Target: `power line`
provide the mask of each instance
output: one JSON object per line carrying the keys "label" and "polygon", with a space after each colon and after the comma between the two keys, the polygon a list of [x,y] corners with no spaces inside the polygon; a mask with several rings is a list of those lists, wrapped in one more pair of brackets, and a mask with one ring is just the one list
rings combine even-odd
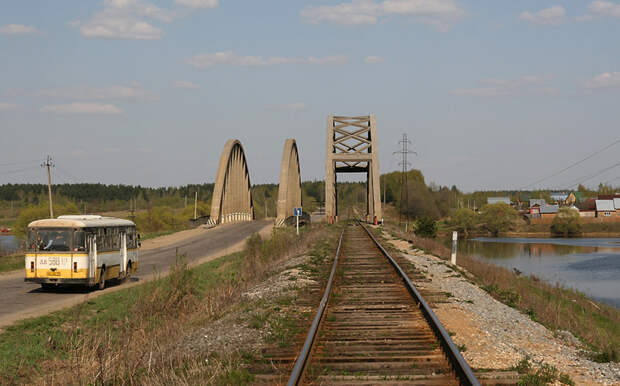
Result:
{"label": "power line", "polygon": [[0,163],[0,167],[9,166],[13,166],[17,165],[28,164],[37,162],[38,164],[39,160],[29,160],[27,161],[21,161],[6,163]]}
{"label": "power line", "polygon": [[582,184],[587,181],[598,176],[603,173],[619,166],[620,166],[620,162],[618,162],[610,166],[600,170],[592,175],[580,177],[579,179],[571,181],[571,183],[567,184],[566,183],[567,189],[569,189],[576,185]]}
{"label": "power line", "polygon": [[71,174],[67,172],[67,171],[60,167],[59,167],[57,163],[55,166],[57,170],[58,171],[63,175],[69,179],[72,183],[76,183],[78,179],[76,178]]}
{"label": "power line", "polygon": [[6,175],[13,174],[26,171],[38,169],[39,167],[37,166],[33,166],[35,167],[30,167],[18,169],[7,171],[0,172],[0,175]]}
{"label": "power line", "polygon": [[604,151],[617,144],[620,143],[620,139],[618,139],[611,143],[580,160],[575,162],[564,168],[560,170],[538,180],[532,183],[525,185],[522,187],[518,188],[518,190],[522,190],[528,187],[539,183],[545,180],[556,176],[590,159]]}

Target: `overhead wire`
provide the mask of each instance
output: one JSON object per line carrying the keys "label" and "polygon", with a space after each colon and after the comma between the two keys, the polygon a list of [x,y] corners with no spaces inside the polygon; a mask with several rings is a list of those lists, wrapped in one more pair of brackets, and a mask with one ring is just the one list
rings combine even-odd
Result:
{"label": "overhead wire", "polygon": [[592,175],[583,176],[566,184],[568,190],[576,185],[582,184],[587,181],[600,175],[606,172],[619,166],[620,166],[620,162],[617,162],[617,163],[602,169]]}
{"label": "overhead wire", "polygon": [[535,185],[548,179],[556,176],[590,159],[604,151],[619,143],[620,143],[620,138],[615,141],[609,144],[580,160],[573,163],[556,172],[555,172],[536,181],[521,187],[517,190],[522,190],[530,186]]}
{"label": "overhead wire", "polygon": [[9,166],[13,166],[18,165],[27,164],[35,162],[40,162],[40,160],[30,160],[26,161],[20,161],[5,163],[0,163],[0,167]]}
{"label": "overhead wire", "polygon": [[62,168],[57,164],[55,164],[55,169],[66,177],[70,179],[71,181],[71,183],[76,183],[78,179],[73,176],[73,175]]}
{"label": "overhead wire", "polygon": [[0,175],[6,175],[13,174],[17,173],[32,170],[41,168],[39,167],[41,166],[37,166],[33,167],[30,167],[12,170],[8,171],[4,171],[0,172]]}

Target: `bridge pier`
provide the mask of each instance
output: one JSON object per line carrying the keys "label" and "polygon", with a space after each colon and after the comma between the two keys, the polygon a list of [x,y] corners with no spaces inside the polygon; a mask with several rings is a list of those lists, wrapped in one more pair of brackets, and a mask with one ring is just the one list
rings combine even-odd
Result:
{"label": "bridge pier", "polygon": [[366,220],[376,224],[382,217],[382,212],[380,196],[379,168],[378,157],[378,142],[375,115],[349,117],[343,116],[329,116],[327,124],[326,163],[325,198],[325,204],[326,218],[328,223],[338,222],[337,181],[337,173],[366,173],[367,179],[367,193]]}
{"label": "bridge pier", "polygon": [[223,149],[219,164],[212,200],[211,209],[210,223],[214,225],[231,222],[242,221],[250,221],[254,219],[254,210],[251,191],[249,172],[242,144],[237,140],[232,139],[227,141]]}

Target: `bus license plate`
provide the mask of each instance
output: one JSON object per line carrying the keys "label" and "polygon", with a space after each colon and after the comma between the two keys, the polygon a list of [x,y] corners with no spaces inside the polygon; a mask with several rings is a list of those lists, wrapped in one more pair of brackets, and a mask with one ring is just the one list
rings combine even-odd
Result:
{"label": "bus license plate", "polygon": [[48,271],[48,276],[61,276],[61,272],[57,271]]}

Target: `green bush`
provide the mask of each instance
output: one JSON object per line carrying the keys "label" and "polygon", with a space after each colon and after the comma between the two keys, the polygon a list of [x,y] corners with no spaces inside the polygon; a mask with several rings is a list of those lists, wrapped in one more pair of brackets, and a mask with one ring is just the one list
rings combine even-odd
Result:
{"label": "green bush", "polygon": [[556,235],[562,235],[566,237],[575,235],[580,233],[581,231],[580,217],[578,211],[573,209],[567,208],[560,208],[551,226],[551,231]]}
{"label": "green bush", "polygon": [[463,231],[467,237],[469,231],[475,227],[477,223],[477,217],[476,213],[472,210],[468,208],[461,208],[454,211],[452,215],[452,223],[459,231]]}
{"label": "green bush", "polygon": [[509,205],[501,202],[500,203],[488,204],[482,207],[481,212],[481,219],[487,230],[495,236],[502,232],[508,231],[516,218],[517,218],[517,211]]}
{"label": "green bush", "polygon": [[423,217],[416,220],[415,225],[415,234],[422,237],[435,238],[437,231],[437,225],[435,220],[430,217]]}
{"label": "green bush", "polygon": [[[49,203],[42,203],[41,205],[28,207],[21,210],[15,225],[14,232],[16,237],[20,239],[24,239],[27,233],[27,228],[29,223],[36,220],[49,218]],[[76,205],[72,203],[68,203],[64,205],[56,204],[53,205],[54,211],[54,215],[57,216],[69,214],[79,214],[80,212]]]}

